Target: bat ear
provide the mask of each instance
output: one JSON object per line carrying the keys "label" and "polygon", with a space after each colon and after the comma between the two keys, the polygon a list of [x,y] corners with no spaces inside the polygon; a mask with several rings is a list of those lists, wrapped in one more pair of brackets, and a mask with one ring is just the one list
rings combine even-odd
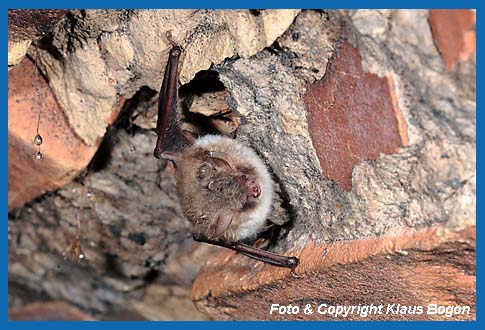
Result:
{"label": "bat ear", "polygon": [[224,234],[230,226],[236,217],[237,213],[233,211],[229,211],[219,215],[218,217],[215,225],[214,238],[218,238]]}

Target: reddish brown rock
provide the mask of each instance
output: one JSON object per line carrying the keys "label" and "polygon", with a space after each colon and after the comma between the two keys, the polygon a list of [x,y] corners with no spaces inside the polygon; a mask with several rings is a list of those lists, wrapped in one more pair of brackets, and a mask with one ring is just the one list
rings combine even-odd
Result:
{"label": "reddish brown rock", "polygon": [[94,320],[94,319],[80,310],[78,308],[63,301],[53,301],[51,302],[37,302],[11,310],[8,315],[10,320],[60,320]]}
{"label": "reddish brown rock", "polygon": [[429,21],[434,40],[440,52],[447,69],[452,70],[457,62],[466,60],[475,52],[476,44],[476,34],[475,29],[476,15],[473,11],[465,9],[463,10],[443,10],[429,10]]}
{"label": "reddish brown rock", "polygon": [[68,13],[68,10],[8,10],[8,24],[9,40],[32,40],[47,33],[58,21]]}
{"label": "reddish brown rock", "polygon": [[356,165],[365,160],[374,160],[382,154],[391,154],[397,152],[400,147],[408,144],[406,129],[406,124],[397,106],[397,102],[391,77],[381,78],[374,74],[363,72],[360,51],[347,42],[345,42],[337,48],[329,62],[325,76],[319,81],[310,86],[305,95],[305,101],[308,112],[309,131],[324,174],[327,178],[337,181],[345,190],[350,191],[352,187],[352,171]]}
{"label": "reddish brown rock", "polygon": [[65,16],[68,11],[66,10],[8,10],[8,63],[9,67],[16,65],[22,60],[26,53],[31,42],[44,36],[55,26],[55,24]]}
{"label": "reddish brown rock", "polygon": [[[460,232],[450,232],[441,227],[436,227],[419,231],[404,229],[391,236],[325,244],[319,244],[309,241],[298,254],[302,263],[297,269],[298,278],[290,275],[288,270],[280,269],[247,259],[236,258],[234,252],[222,251],[208,263],[193,285],[193,297],[199,309],[217,319],[336,319],[332,316],[317,314],[317,308],[320,304],[352,306],[357,305],[385,305],[384,312],[364,317],[357,314],[349,315],[346,319],[361,320],[471,320],[476,318],[475,297],[475,227],[470,227]],[[469,313],[452,316],[427,314],[428,304],[448,306],[470,306]],[[386,312],[388,304],[400,304],[404,306],[422,306],[423,310],[421,314],[405,315]],[[269,314],[272,303],[284,305],[292,304],[300,306],[302,312],[292,315]],[[306,315],[302,311],[306,304],[311,304],[314,314]]]}
{"label": "reddish brown rock", "polygon": [[[57,188],[67,183],[81,171],[89,162],[98,146],[87,147],[73,132],[49,87],[40,74],[36,76],[34,64],[27,58],[9,72],[8,107],[9,111],[8,122],[8,132],[9,144],[8,153],[9,161],[8,165],[9,185],[8,199],[9,209],[15,208],[46,192]],[[35,91],[35,84],[39,87],[41,102],[41,118],[39,132],[44,140],[41,149],[44,156],[40,161],[33,158],[38,149],[33,143],[33,139],[36,134],[36,129],[39,107],[38,98]]]}

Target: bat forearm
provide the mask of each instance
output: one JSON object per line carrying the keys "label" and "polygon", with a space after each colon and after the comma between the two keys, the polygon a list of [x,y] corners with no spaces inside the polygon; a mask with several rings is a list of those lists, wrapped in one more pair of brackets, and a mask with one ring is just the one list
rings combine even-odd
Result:
{"label": "bat forearm", "polygon": [[267,251],[252,247],[243,243],[231,241],[227,242],[208,239],[202,235],[194,234],[193,238],[196,241],[206,243],[223,247],[228,248],[254,259],[271,264],[276,266],[289,268],[293,270],[297,267],[299,263],[299,259],[296,257],[289,257],[277,254]]}

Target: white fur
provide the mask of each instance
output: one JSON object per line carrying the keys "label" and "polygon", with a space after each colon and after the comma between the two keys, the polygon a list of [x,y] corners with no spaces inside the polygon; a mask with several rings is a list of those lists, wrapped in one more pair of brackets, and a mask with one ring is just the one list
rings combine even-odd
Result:
{"label": "white fur", "polygon": [[195,147],[201,147],[205,149],[224,152],[228,153],[240,163],[247,163],[254,168],[262,190],[258,205],[254,209],[249,212],[245,213],[248,217],[247,221],[242,221],[239,226],[235,231],[235,240],[239,240],[256,235],[265,225],[267,216],[271,210],[273,195],[273,184],[269,173],[264,163],[254,151],[249,147],[236,140],[224,136],[212,135],[207,135],[197,140],[194,144]]}

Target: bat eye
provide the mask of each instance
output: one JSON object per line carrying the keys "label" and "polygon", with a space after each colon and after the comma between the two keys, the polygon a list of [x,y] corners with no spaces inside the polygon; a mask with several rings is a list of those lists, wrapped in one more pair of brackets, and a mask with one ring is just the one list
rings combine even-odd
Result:
{"label": "bat eye", "polygon": [[241,174],[241,179],[246,180],[247,178],[247,177],[244,173],[242,176]]}

